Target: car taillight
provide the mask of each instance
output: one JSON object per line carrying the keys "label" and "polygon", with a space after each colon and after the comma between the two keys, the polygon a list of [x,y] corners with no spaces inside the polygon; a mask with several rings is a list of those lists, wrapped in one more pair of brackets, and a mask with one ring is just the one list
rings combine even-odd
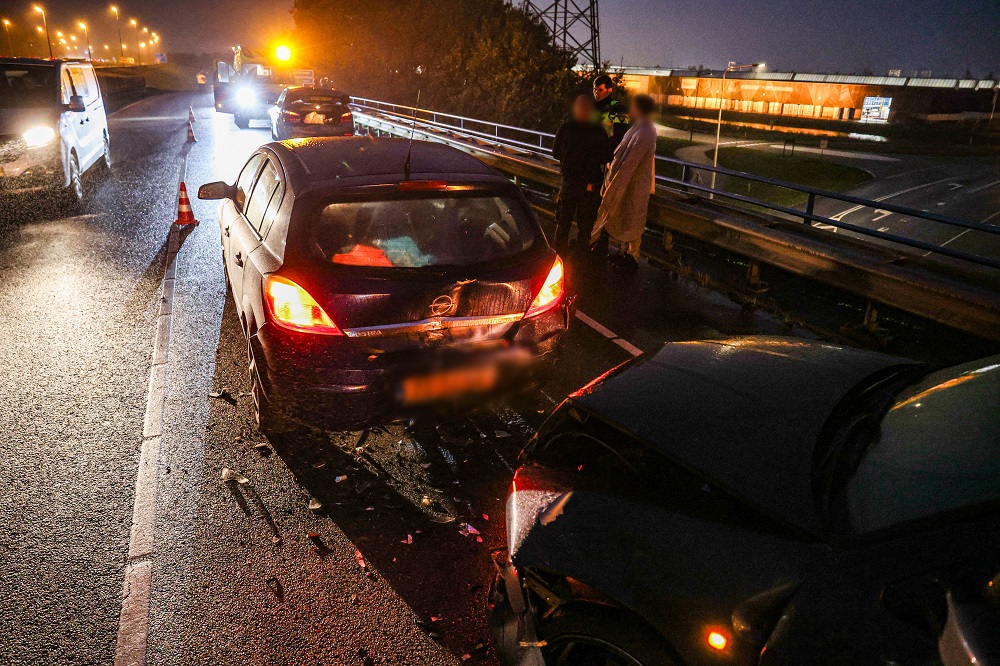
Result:
{"label": "car taillight", "polygon": [[266,279],[264,290],[265,302],[272,321],[278,326],[295,331],[329,335],[344,335],[324,310],[306,290],[289,279],[272,275]]}
{"label": "car taillight", "polygon": [[351,122],[353,119],[352,113],[350,112],[344,112],[340,118],[340,122],[342,123],[347,122]]}
{"label": "car taillight", "polygon": [[558,255],[539,292],[525,315],[526,318],[536,316],[558,305],[564,294],[564,270],[562,261]]}
{"label": "car taillight", "polygon": [[298,113],[289,111],[285,111],[282,113],[282,117],[285,122],[299,122],[301,119],[301,115]]}

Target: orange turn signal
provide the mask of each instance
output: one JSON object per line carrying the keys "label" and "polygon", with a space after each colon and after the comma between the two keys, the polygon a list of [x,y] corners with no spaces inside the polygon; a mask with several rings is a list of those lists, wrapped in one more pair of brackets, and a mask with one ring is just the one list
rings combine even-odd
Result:
{"label": "orange turn signal", "polygon": [[708,645],[712,648],[719,651],[725,650],[728,644],[728,640],[724,634],[716,631],[712,631],[708,633],[707,638]]}

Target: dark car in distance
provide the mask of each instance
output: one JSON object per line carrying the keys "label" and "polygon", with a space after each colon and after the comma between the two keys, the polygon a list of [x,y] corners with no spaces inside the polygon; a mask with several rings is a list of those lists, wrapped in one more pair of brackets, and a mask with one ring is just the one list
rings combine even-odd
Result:
{"label": "dark car in distance", "polygon": [[249,369],[256,414],[261,431],[276,433],[300,422],[333,430],[353,429],[391,421],[422,410],[459,406],[503,392],[520,390],[540,382],[556,359],[560,339],[569,325],[571,299],[566,296],[562,261],[549,246],[525,197],[509,179],[464,153],[442,145],[394,139],[357,137],[299,140],[267,144],[252,154],[233,186],[220,182],[203,185],[200,198],[224,199],[219,216],[226,276],[248,344]]}
{"label": "dark car in distance", "polygon": [[283,90],[270,112],[272,139],[281,140],[292,138],[327,136],[352,136],[355,131],[349,96],[335,89],[316,88],[312,86],[299,86]]}
{"label": "dark car in distance", "polygon": [[[552,414],[523,453],[507,503],[508,552],[497,557],[499,572],[490,597],[496,646],[504,664],[938,664],[938,638],[955,650],[955,602],[970,600],[978,618],[992,612],[978,591],[990,588],[1000,571],[1000,356],[940,370],[885,354],[787,338],[749,338],[672,344],[612,371],[571,396]],[[970,636],[991,632],[970,622],[959,630]]]}

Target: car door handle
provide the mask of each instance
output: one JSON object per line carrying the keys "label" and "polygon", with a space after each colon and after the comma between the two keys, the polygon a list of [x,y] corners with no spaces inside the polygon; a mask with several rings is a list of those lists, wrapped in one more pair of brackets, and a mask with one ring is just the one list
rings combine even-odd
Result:
{"label": "car door handle", "polygon": [[242,253],[238,251],[234,256],[234,261],[236,265],[242,267],[244,264]]}
{"label": "car door handle", "polygon": [[226,237],[229,237],[230,235],[230,228],[228,225],[223,228],[223,232]]}

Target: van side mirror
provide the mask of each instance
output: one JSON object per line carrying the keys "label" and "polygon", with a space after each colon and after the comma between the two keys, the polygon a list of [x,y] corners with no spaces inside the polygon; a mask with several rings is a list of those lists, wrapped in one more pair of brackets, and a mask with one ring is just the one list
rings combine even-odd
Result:
{"label": "van side mirror", "polygon": [[202,200],[212,200],[231,199],[235,198],[236,190],[236,186],[231,186],[223,181],[216,181],[201,185],[198,192],[198,198]]}
{"label": "van side mirror", "polygon": [[80,95],[71,95],[68,106],[68,110],[72,112],[82,112],[86,111],[86,106],[83,97]]}

